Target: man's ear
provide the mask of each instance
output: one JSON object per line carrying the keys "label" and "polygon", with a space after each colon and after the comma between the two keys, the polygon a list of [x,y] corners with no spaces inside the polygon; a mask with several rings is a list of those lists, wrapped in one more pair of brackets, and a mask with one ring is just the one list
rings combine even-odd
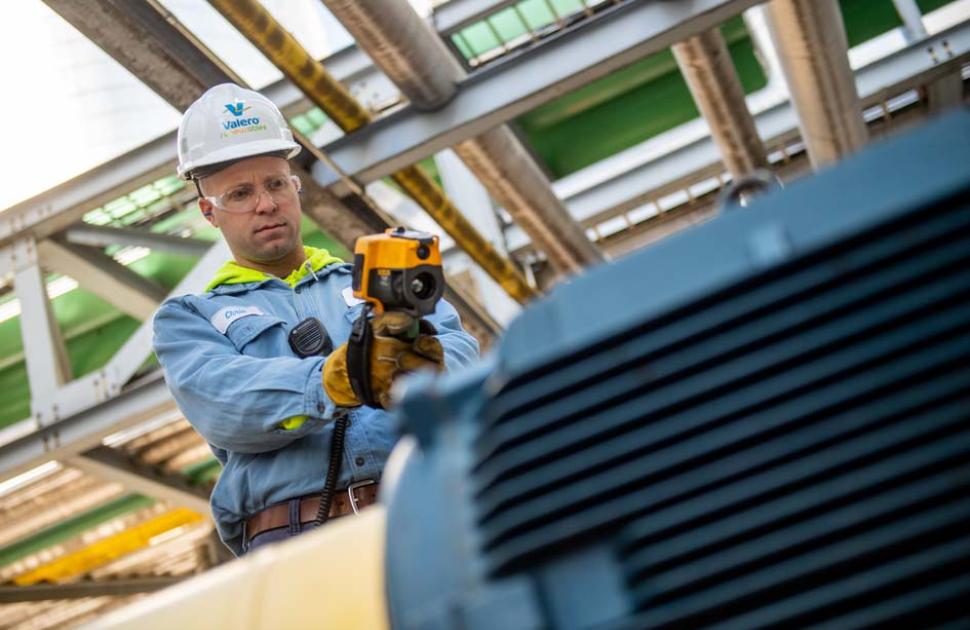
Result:
{"label": "man's ear", "polygon": [[211,202],[204,198],[199,198],[199,207],[206,220],[214,227],[219,228],[215,215],[213,211],[214,207]]}

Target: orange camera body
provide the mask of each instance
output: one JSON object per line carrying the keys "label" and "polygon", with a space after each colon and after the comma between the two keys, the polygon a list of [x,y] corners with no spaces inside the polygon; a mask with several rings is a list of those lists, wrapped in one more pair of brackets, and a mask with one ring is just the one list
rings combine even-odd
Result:
{"label": "orange camera body", "polygon": [[385,233],[361,237],[356,241],[352,285],[354,296],[370,303],[374,312],[380,314],[387,310],[402,311],[419,318],[433,312],[444,291],[444,282],[438,236],[427,233],[398,227],[386,229]]}

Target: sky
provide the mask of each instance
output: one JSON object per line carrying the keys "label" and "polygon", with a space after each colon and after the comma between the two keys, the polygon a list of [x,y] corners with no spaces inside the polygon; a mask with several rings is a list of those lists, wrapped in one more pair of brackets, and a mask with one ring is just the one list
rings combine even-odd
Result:
{"label": "sky", "polygon": [[[180,114],[45,5],[41,0],[17,0],[17,9],[8,19],[0,20],[0,80],[5,87],[0,102],[0,119],[3,123],[0,157],[0,211],[177,128]],[[203,0],[161,0],[162,4],[251,85],[262,87],[280,78],[280,72]],[[263,4],[314,56],[323,57],[352,43],[352,39],[318,0],[263,0]],[[427,14],[429,0],[412,0],[419,13]]]}

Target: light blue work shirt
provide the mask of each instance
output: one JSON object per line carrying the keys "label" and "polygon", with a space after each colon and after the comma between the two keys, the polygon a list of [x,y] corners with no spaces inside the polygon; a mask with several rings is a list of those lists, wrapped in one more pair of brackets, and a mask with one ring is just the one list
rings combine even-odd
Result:
{"label": "light blue work shirt", "polygon": [[[367,407],[337,408],[322,388],[321,372],[326,356],[299,358],[288,345],[288,333],[297,323],[311,316],[321,320],[336,348],[345,342],[363,307],[351,294],[351,264],[336,263],[325,251],[308,248],[307,272],[292,287],[286,281],[267,275],[256,281],[214,286],[207,293],[170,298],[160,308],[154,318],[154,346],[168,385],[182,413],[209,444],[223,468],[211,497],[212,512],[221,538],[237,556],[243,552],[243,521],[266,507],[294,498],[318,494],[322,489],[329,459],[333,420],[342,413],[350,415],[338,490],[354,482],[381,478],[382,468],[397,438],[388,412]],[[452,370],[478,358],[478,341],[462,329],[456,310],[442,299],[434,313],[426,318],[436,326],[444,351],[446,369]],[[314,270],[311,261],[321,266]]]}

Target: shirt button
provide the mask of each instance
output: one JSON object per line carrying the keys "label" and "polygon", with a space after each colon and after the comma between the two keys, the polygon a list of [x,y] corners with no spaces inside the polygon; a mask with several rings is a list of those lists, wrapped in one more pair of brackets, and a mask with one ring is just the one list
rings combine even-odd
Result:
{"label": "shirt button", "polygon": [[317,404],[317,408],[319,412],[323,413],[326,411],[326,407],[325,403],[321,402]]}
{"label": "shirt button", "polygon": [[355,459],[355,464],[358,466],[363,466],[365,462],[365,459],[361,456],[357,456]]}

